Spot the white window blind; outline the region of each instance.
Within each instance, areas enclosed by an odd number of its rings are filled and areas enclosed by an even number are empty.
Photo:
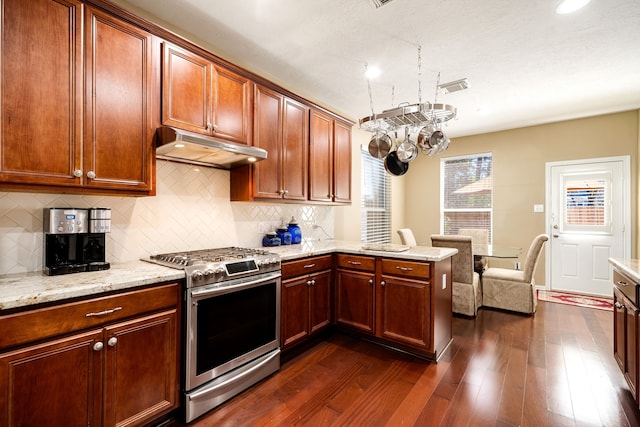
[[[386,172],[384,166],[383,159],[377,159],[371,156],[367,150],[363,148],[361,154],[361,187],[362,191],[361,202],[361,241],[373,243],[391,243],[391,218],[390,201],[391,197],[390,184],[390,178]]]
[[[492,154],[480,154],[478,155],[441,159],[441,233],[446,234],[457,234],[460,228],[487,229],[490,243],[492,239]]]

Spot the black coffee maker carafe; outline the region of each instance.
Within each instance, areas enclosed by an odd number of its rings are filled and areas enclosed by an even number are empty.
[[[111,217],[109,208],[93,208],[89,209],[69,208],[44,208],[44,253],[43,272],[48,275],[57,275],[110,269],[110,264],[105,260],[106,248],[106,238],[105,233],[110,232],[110,225]]]

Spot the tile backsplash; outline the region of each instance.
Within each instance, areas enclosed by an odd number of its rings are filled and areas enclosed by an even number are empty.
[[[333,207],[312,205],[235,202],[230,202],[230,175],[228,171],[157,160],[157,197],[124,197],[8,192],[0,192],[0,275],[42,270],[43,248],[43,209],[50,207],[109,207],[112,211],[111,232],[107,236],[107,261],[114,262],[134,260],[158,253],[229,246],[259,247],[264,233],[295,217],[302,230],[303,238],[322,239],[333,235]],[[322,228],[314,229],[313,224],[318,224]]]

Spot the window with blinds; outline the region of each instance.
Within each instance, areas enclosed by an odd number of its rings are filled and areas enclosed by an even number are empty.
[[[603,226],[606,224],[605,210],[606,190],[606,180],[594,180],[592,181],[586,181],[570,182],[565,190],[566,208],[566,213],[565,220],[567,225],[580,225]]]
[[[481,154],[469,156],[450,158],[442,158],[441,163],[441,234],[458,234],[459,229],[463,228],[480,229],[487,229],[489,236],[489,244],[492,240],[492,154]]]
[[[361,241],[373,243],[391,243],[391,214],[390,203],[391,199],[390,178],[385,170],[383,160],[372,157],[367,150],[363,147],[361,155],[361,187],[362,191],[361,202]]]

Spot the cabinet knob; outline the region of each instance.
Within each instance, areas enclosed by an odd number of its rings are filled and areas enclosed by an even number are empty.
[[[212,128],[213,128],[212,124],[208,122],[206,125],[206,130],[210,132],[211,132]]]
[[[617,281],[617,285],[620,286],[628,286],[628,283],[624,281]]]
[[[93,346],[93,350],[96,351],[100,351],[102,350],[104,346],[102,342],[96,342]]]
[[[383,288],[386,284],[387,283],[383,280],[382,282],[381,280],[381,286],[383,286]]]
[[[94,171],[91,171],[87,172],[87,177],[91,179],[95,179],[96,177],[96,173]]]
[[[306,282],[307,286],[311,286],[311,281],[309,280]]]
[[[312,279],[311,282],[311,286],[314,286],[316,283],[315,279]]]
[[[371,285],[375,284],[374,283],[374,280],[373,279],[369,279],[368,283]]]
[[[82,170],[78,169],[77,169],[73,171],[73,176],[76,177],[81,177],[83,174]]]
[[[218,129],[218,127],[215,123],[213,126],[213,132],[216,133]]]
[[[116,337],[112,337],[107,341],[107,345],[111,347],[114,347],[117,343],[118,339]]]
[[[614,303],[616,304],[614,304],[616,308],[621,309],[623,308],[623,305],[621,303],[617,302]]]

